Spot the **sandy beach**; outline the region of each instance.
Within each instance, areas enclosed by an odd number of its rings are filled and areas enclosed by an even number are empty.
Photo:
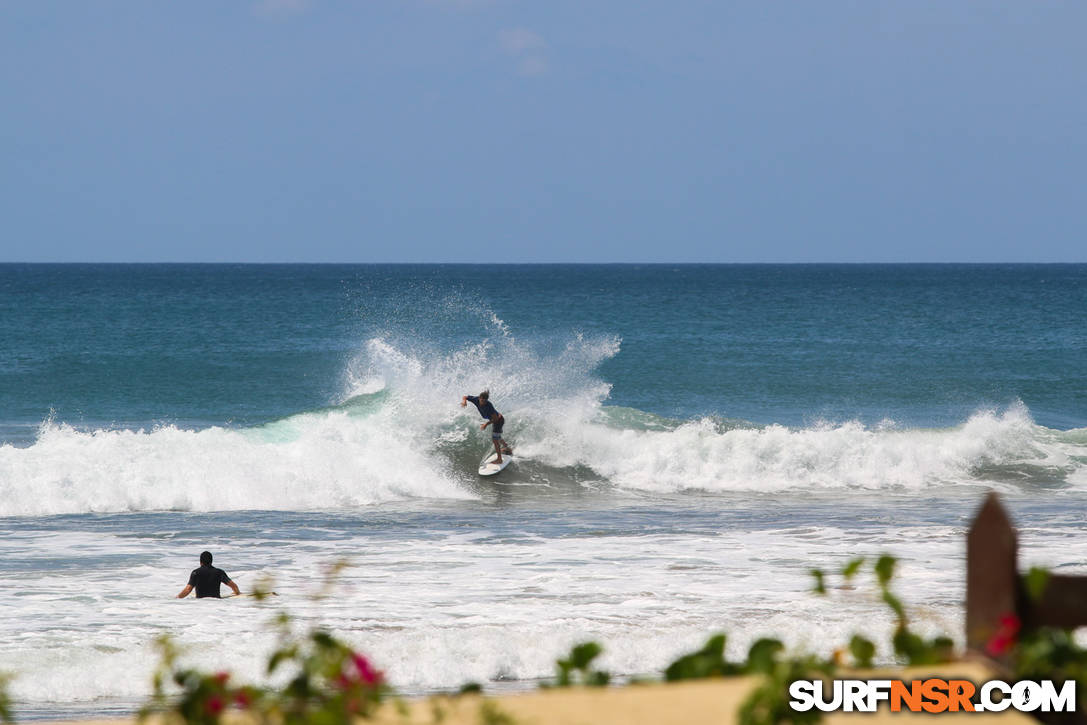
[[[509,722],[526,725],[734,725],[739,722],[738,709],[745,698],[760,681],[754,677],[733,677],[664,684],[649,684],[607,688],[573,688],[494,697],[471,695],[456,697],[437,697],[409,702],[401,709],[394,702],[385,705],[370,722],[380,725],[428,725],[439,722],[445,725],[477,725],[481,723]],[[978,683],[995,678],[994,673],[983,664],[976,662],[959,662],[940,666],[845,673],[841,677],[903,679],[924,679],[931,676],[946,679],[963,679]],[[862,717],[867,724],[900,723],[905,719],[932,718],[928,713],[890,712],[885,708],[873,714],[831,713],[824,716],[826,725],[847,725]],[[1010,709],[1001,713],[943,713],[940,718],[968,718],[976,725],[999,722],[1003,725],[1027,725],[1038,722],[1026,715]],[[39,725],[59,725],[63,722],[85,725],[134,725],[136,719],[105,719],[101,720],[59,721]],[[225,719],[230,725],[246,725],[251,720],[239,712],[231,712]],[[150,721],[156,725],[167,725],[168,719],[154,716]]]

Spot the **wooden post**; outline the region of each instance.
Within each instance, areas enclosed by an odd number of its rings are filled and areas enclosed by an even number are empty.
[[[1087,577],[1049,574],[1046,584],[1038,600],[1027,600],[1023,617],[1025,627],[1030,628],[1044,626],[1073,629],[1087,624]]]
[[[1020,616],[1022,598],[1017,566],[1017,540],[1016,533],[995,492],[990,492],[975,518],[967,536],[966,629],[966,642],[969,649],[982,651],[1000,628],[1002,618],[1009,615]]]

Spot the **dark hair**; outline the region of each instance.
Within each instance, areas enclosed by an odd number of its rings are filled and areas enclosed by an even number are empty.
[[[210,565],[213,560],[212,554],[208,551],[203,551],[200,555],[200,563],[203,565]]]
[[[480,399],[487,400],[489,399],[489,390],[484,390],[478,396]]]

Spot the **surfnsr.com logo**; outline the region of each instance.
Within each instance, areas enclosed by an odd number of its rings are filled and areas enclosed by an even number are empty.
[[[1001,712],[1010,707],[1022,712],[1072,712],[1076,710],[1076,689],[1074,680],[1065,681],[1059,686],[1053,681],[1021,681],[1011,684],[998,680],[991,680],[978,687],[970,681],[931,678],[923,680],[913,680],[908,683],[896,680],[796,680],[789,686],[790,706],[796,712],[806,712],[814,708],[821,711],[874,712],[885,701],[892,712],[902,711],[935,713],[952,712]]]

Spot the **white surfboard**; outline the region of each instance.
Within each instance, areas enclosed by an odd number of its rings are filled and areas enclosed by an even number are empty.
[[[494,462],[498,455],[496,452],[492,452],[484,458],[480,464],[478,471],[479,475],[484,476],[491,476],[496,474],[505,469],[511,463],[512,454],[504,454],[501,465]]]

